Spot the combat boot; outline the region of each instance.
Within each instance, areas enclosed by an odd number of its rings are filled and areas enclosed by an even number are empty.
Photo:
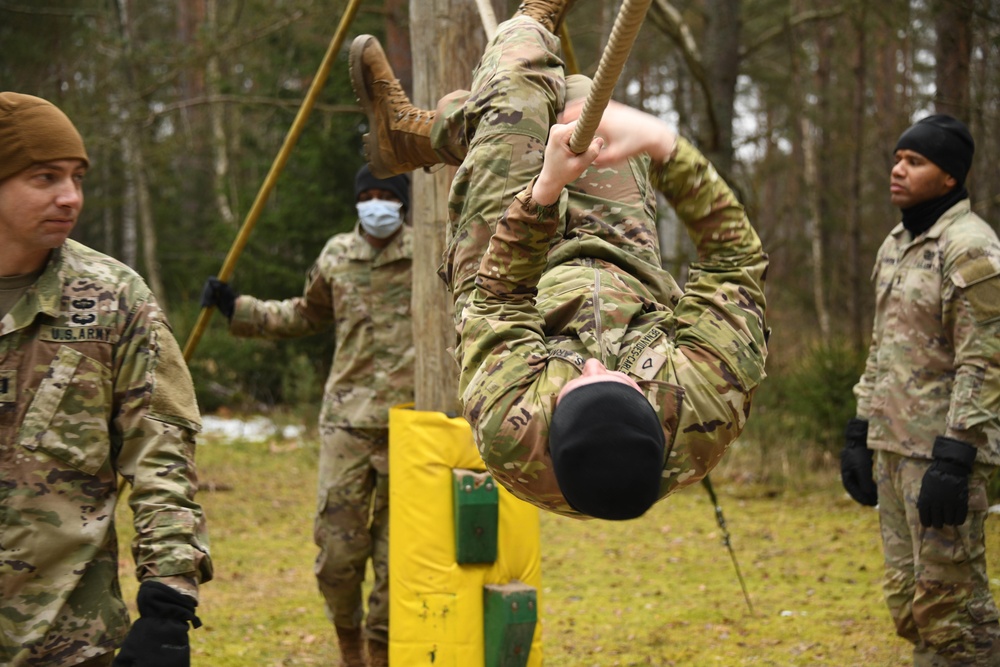
[[[352,43],[349,56],[349,68],[353,89],[368,118],[369,132],[364,135],[365,147],[372,174],[379,178],[388,178],[394,175],[438,164],[443,161],[432,148],[430,133],[437,112],[419,109],[412,104],[396,78],[382,48],[376,38],[370,35],[359,35]]]
[[[368,651],[369,667],[388,667],[389,663],[388,656],[388,646],[386,643],[372,639],[368,639],[367,643]]]
[[[347,628],[335,626],[339,648],[341,653],[341,660],[340,667],[367,667],[367,663],[364,655],[364,646],[361,628]]]
[[[574,0],[523,0],[514,15],[526,15],[538,21],[548,30],[554,34],[558,32],[564,18]]]

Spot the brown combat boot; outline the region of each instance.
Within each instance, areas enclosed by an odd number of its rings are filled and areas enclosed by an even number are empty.
[[[437,112],[419,109],[412,104],[396,78],[382,48],[376,38],[370,35],[359,35],[350,47],[349,66],[352,86],[368,118],[369,132],[364,135],[365,146],[372,174],[379,178],[388,178],[397,174],[435,165],[443,162],[431,146],[430,133]]]
[[[554,34],[558,32],[563,20],[575,0],[523,0],[514,15],[526,15],[538,21],[548,30]]]
[[[361,628],[347,628],[335,626],[339,648],[341,653],[341,660],[340,667],[368,667],[364,654],[364,646]]]
[[[368,651],[369,667],[388,667],[389,663],[388,654],[388,646],[386,643],[372,639],[368,639],[367,643]]]

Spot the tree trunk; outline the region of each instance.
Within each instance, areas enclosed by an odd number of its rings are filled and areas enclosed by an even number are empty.
[[[936,86],[935,103],[936,111],[949,114],[968,122],[970,111],[969,105],[970,95],[970,64],[972,37],[972,0],[937,0],[935,16],[935,28],[937,39],[935,51],[936,61]]]
[[[157,251],[157,244],[156,227],[152,207],[150,192],[150,186],[143,152],[138,137],[134,142],[133,162],[128,168],[136,172],[136,189],[139,218],[139,224],[142,236],[142,245],[144,265],[146,272],[146,279],[157,300],[159,306],[166,314],[168,310],[166,298],[166,291],[162,281]],[[130,129],[135,125],[129,125]]]
[[[856,42],[855,57],[853,65],[854,83],[851,126],[853,140],[851,158],[849,193],[847,200],[847,239],[848,247],[847,278],[849,292],[847,309],[850,321],[849,339],[854,350],[860,353],[864,350],[865,328],[862,315],[864,299],[862,293],[865,284],[862,280],[861,259],[861,214],[864,134],[865,120],[865,103],[867,76],[867,37],[865,5],[861,4],[861,14],[854,22]]]
[[[711,96],[706,102],[715,121],[712,130],[712,136],[706,138],[706,154],[720,172],[732,182],[733,150],[733,123],[736,87],[740,63],[739,52],[742,28],[742,0],[706,0],[707,25],[703,43],[706,68]]]
[[[131,135],[123,129],[120,139],[122,151],[122,161],[125,166],[124,173],[125,184],[122,205],[122,236],[121,259],[126,265],[136,269],[138,263],[137,205],[135,172],[130,166],[133,162],[134,149]],[[123,122],[128,123],[127,118]]]
[[[161,279],[156,252],[156,238],[148,179],[146,172],[144,156],[137,127],[130,110],[123,109],[122,127],[124,146],[124,168],[130,174],[135,210],[138,215],[139,230],[141,230],[145,277],[161,308],[167,312],[166,293]],[[120,65],[124,73],[125,80],[131,85],[135,80],[133,69],[129,0],[117,0],[120,35],[122,44]]]
[[[229,187],[229,176],[228,141],[225,128],[225,105],[214,100],[209,104],[213,160],[213,180],[216,210],[221,220],[228,226],[235,227],[238,221],[229,201],[227,194]],[[205,76],[206,90],[209,99],[215,100],[220,92],[221,73],[218,54],[213,51],[207,59]],[[208,33],[213,36],[212,43],[218,43],[218,13],[217,0],[206,0],[205,20]]]
[[[410,33],[410,26],[407,21],[407,6],[405,0],[384,0],[386,40],[385,47],[386,54],[403,89],[408,92],[413,91],[413,62]]]
[[[440,168],[430,173],[419,171],[413,173],[413,215],[415,238],[413,269],[413,317],[416,358],[415,406],[417,410],[454,412],[458,410],[457,382],[459,369],[450,351],[456,343],[450,294],[436,272],[443,252],[448,223],[447,200],[449,187],[456,169]],[[456,0],[410,0],[410,13],[413,62],[413,101],[419,107],[433,109],[441,96],[459,88],[469,89],[472,69],[483,53],[485,41],[480,19],[475,3]]]
[[[802,148],[804,167],[803,174],[808,203],[808,218],[806,226],[810,244],[812,289],[821,340],[825,345],[830,339],[830,321],[826,303],[826,298],[823,279],[825,262],[822,232],[821,200],[820,196],[821,188],[818,177],[818,157],[816,147],[817,130],[807,118],[801,117]]]

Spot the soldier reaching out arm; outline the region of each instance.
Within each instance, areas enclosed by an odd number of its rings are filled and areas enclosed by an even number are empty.
[[[355,194],[358,222],[352,231],[331,237],[307,276],[304,295],[283,300],[262,300],[249,296],[239,296],[226,284],[210,278],[205,285],[203,305],[216,305],[230,320],[230,331],[236,336],[286,338],[330,330],[336,338],[336,351],[325,389],[319,425],[321,442],[314,538],[319,549],[315,570],[327,612],[334,625],[345,667],[379,667],[387,664],[388,619],[388,408],[413,400],[414,356],[411,315],[412,233],[404,221],[409,202],[409,180],[404,174],[380,180],[365,165],[356,173]],[[364,616],[362,587],[369,558],[376,574]],[[365,637],[370,663],[365,663]]]

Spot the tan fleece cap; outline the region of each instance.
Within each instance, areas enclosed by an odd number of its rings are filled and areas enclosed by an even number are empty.
[[[581,74],[570,74],[565,77],[566,87],[566,100],[571,101],[588,96],[592,87],[592,80],[586,76]]]
[[[38,97],[12,92],[0,92],[0,182],[37,163],[66,159],[80,159],[89,165],[89,160],[80,134],[67,116],[50,102]]]

